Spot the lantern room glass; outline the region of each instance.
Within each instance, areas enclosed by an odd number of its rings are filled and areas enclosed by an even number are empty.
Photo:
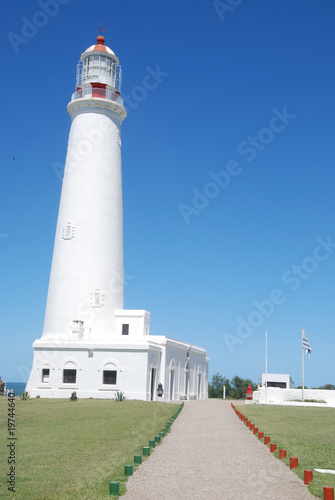
[[[105,83],[110,86],[116,88],[116,69],[117,65],[116,61],[112,58],[108,56],[104,55],[89,55],[83,59],[82,74],[82,83],[94,82],[98,82]]]

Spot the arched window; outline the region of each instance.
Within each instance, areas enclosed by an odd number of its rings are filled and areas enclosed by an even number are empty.
[[[65,238],[71,238],[71,224],[72,223],[68,222],[65,229]]]
[[[63,228],[62,235],[63,239],[67,239],[65,240],[72,239],[74,236],[74,229],[75,229],[73,224],[72,221],[68,220],[66,224]]]
[[[77,368],[74,362],[70,361],[65,364],[63,371],[63,383],[66,384],[75,384],[77,379]]]
[[[50,368],[48,367],[43,367],[42,370],[42,383],[49,383],[50,381]]]
[[[101,306],[101,294],[99,289],[96,289],[94,293],[94,306],[98,307]]]
[[[91,294],[91,303],[92,307],[102,307],[103,305],[103,301],[104,295],[99,288],[96,288]]]
[[[103,385],[117,385],[117,370],[116,366],[112,363],[108,363],[104,366],[103,373],[103,382],[102,380]]]

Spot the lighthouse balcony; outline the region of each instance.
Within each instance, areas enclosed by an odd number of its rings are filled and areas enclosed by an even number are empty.
[[[72,96],[71,101],[72,102],[79,99],[86,98],[84,99],[91,98],[100,98],[112,101],[117,103],[123,106],[123,100],[119,92],[115,90],[106,88],[106,85],[102,84],[91,84],[91,87],[78,87]]]

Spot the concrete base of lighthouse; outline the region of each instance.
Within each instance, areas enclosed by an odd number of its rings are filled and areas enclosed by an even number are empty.
[[[183,399],[204,399],[208,397],[208,359],[204,349],[164,336],[148,335],[149,329],[148,319],[150,315],[145,311],[120,311],[116,311],[116,321],[120,335],[110,340],[93,340],[81,338],[80,332],[73,338],[43,338],[34,342],[34,358],[32,370],[26,389],[32,397],[51,398],[69,398],[74,390],[79,398],[89,398],[112,399],[118,391],[122,391],[128,399],[169,401]],[[159,382],[163,387],[163,397],[156,395]],[[127,331],[123,325],[129,325]]]

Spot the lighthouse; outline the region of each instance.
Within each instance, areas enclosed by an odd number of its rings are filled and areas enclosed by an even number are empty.
[[[54,246],[42,337],[35,341],[33,365],[26,389],[33,396],[58,398],[67,397],[73,390],[81,397],[111,398],[118,391],[124,392],[128,398],[155,400],[157,384],[166,389],[159,397],[166,400],[177,399],[181,396],[207,397],[207,377],[208,359],[204,349],[163,336],[149,335],[150,313],[145,310],[125,310],[123,278],[123,223],[121,149],[121,126],[126,114],[121,93],[121,68],[118,57],[105,43],[104,37],[100,33],[96,42],[82,54],[78,63],[75,90],[67,107],[71,122]]]
[[[53,338],[59,335],[71,338],[109,339],[115,335],[115,322],[114,313],[116,309],[123,309],[123,237],[121,159],[121,124],[126,115],[121,96],[121,68],[118,59],[112,50],[105,46],[103,36],[98,36],[97,44],[88,48],[82,55],[78,64],[76,90],[67,108],[72,120],[59,210],[43,333],[43,338]]]

